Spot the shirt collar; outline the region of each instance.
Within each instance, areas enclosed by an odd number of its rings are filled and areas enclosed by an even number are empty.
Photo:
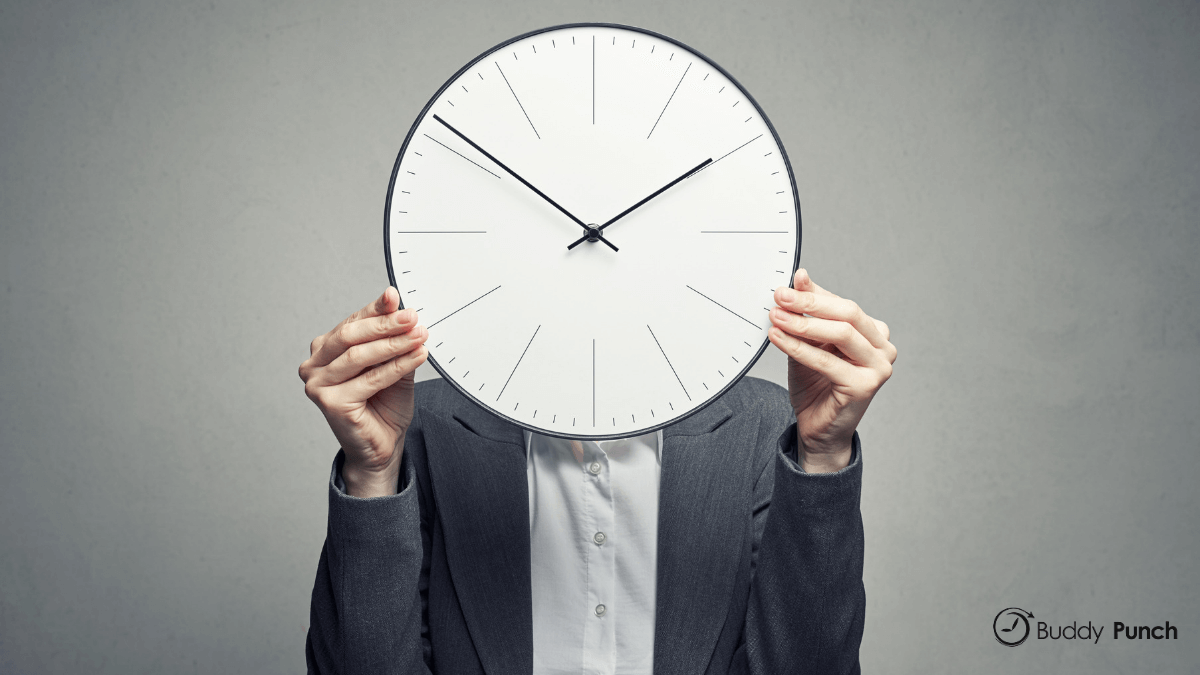
[[[658,463],[661,467],[662,459],[662,448],[664,443],[663,430],[661,429],[645,435],[651,437],[646,439],[648,443],[652,443],[656,449]],[[535,434],[527,429],[522,429],[525,451],[528,459],[531,449],[532,441]],[[539,438],[554,442],[561,440],[553,437],[545,436],[538,434]],[[595,443],[592,441],[582,441],[585,443]],[[636,436],[629,438],[637,438]]]

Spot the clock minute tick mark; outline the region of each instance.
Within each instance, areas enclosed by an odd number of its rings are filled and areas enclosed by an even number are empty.
[[[737,317],[756,328],[760,328],[761,327],[754,323],[708,296],[693,288],[689,285],[686,285],[686,287],[701,296]]]
[[[516,370],[519,366],[533,341],[540,329],[540,324],[535,330],[535,331],[529,342],[526,346],[510,374],[496,400],[498,401],[502,395]]]
[[[672,372],[675,376],[681,387],[690,401],[691,399],[690,395],[683,384],[677,372],[674,368],[661,345],[649,325],[646,325],[649,331],[656,344],[659,348]]]
[[[496,66],[514,97],[530,125],[538,139],[540,140],[540,136],[532,122],[528,114],[525,110],[519,99],[503,71],[497,62],[494,62]]]
[[[428,330],[466,308],[500,288],[502,286],[499,285],[451,313],[442,318],[427,327]]]

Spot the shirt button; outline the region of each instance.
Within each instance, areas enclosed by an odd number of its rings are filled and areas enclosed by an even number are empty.
[[[602,467],[600,463],[594,461],[589,465],[588,470],[592,475],[598,475],[601,471]]]
[[[593,541],[598,545],[603,545],[606,540],[606,535],[602,532],[598,532],[593,536]]]
[[[601,617],[605,615],[606,611],[606,605],[600,604],[595,607],[595,613],[597,617]]]

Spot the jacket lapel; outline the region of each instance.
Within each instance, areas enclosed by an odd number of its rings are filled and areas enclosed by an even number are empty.
[[[718,399],[705,410],[665,430],[660,483],[654,669],[656,675],[692,675],[705,672],[725,619],[743,546],[735,545],[748,533],[750,452],[756,445],[760,417],[749,413],[733,418],[731,410]]]
[[[528,495],[525,452],[521,430],[465,402],[449,418],[429,411],[422,411],[433,495],[438,516],[443,521],[448,568],[473,642],[484,669],[489,674],[532,672],[532,623]]]

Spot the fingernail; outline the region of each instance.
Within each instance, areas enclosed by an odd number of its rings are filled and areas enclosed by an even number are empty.
[[[796,300],[797,294],[793,289],[788,288],[784,288],[781,293],[781,297],[784,302],[792,302]]]

